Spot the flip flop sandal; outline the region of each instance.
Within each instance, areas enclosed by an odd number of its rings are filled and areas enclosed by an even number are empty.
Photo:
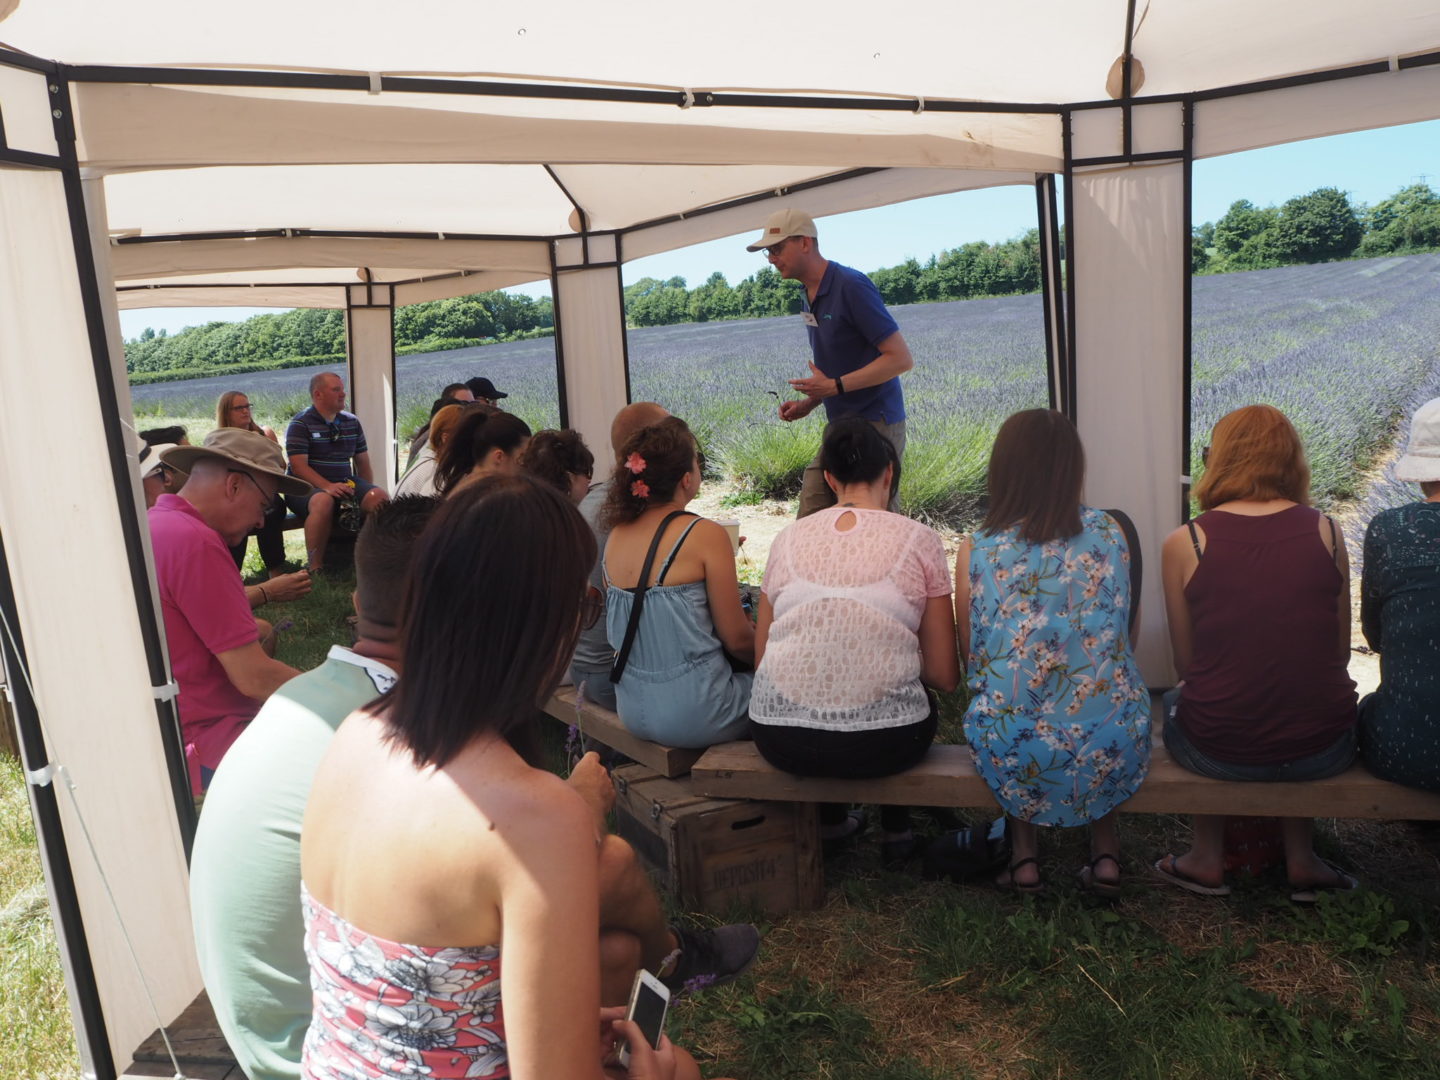
[[[1317,903],[1320,894],[1324,892],[1340,892],[1356,890],[1361,886],[1359,880],[1323,858],[1321,862],[1336,875],[1336,879],[1327,883],[1320,883],[1303,886],[1291,885],[1292,891],[1289,899],[1296,904],[1311,905]]]
[[[1155,874],[1162,880],[1183,890],[1198,895],[1214,897],[1222,897],[1230,895],[1230,886],[1223,884],[1216,886],[1208,885],[1186,874],[1178,868],[1174,854],[1167,854],[1156,861],[1152,868]],[[1168,869],[1165,867],[1168,860]]]
[[[1097,869],[1100,864],[1107,861],[1113,863],[1117,871],[1121,870],[1117,857],[1103,853],[1094,857],[1076,873],[1082,887],[1094,895],[1104,898],[1118,898],[1121,894],[1121,883],[1118,877],[1114,881],[1101,879],[1097,875]]]
[[[992,882],[999,890],[1033,895],[1043,893],[1045,889],[1044,882],[1039,880],[1033,883],[1021,883],[1015,880],[1015,871],[1029,865],[1035,865],[1039,869],[1038,858],[1029,857],[1010,864],[1006,870],[1010,880],[1003,882],[996,879]]]

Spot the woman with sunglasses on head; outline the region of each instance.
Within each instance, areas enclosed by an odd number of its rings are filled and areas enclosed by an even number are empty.
[[[572,786],[523,757],[537,710],[565,671],[582,619],[582,599],[595,553],[594,537],[577,510],[552,488],[528,476],[493,475],[462,486],[444,502],[415,546],[399,630],[403,673],[393,687],[340,725],[314,778],[301,833],[302,902],[315,1005],[300,1071],[305,1080],[355,1080],[400,1075],[446,1080],[461,1078],[699,1080],[693,1061],[665,1039],[653,1051],[622,1009],[600,1009],[600,889],[596,813]],[[615,1067],[611,1053],[619,1036],[631,1045],[629,1069]]]
[[[970,698],[963,727],[979,772],[1006,813],[1013,859],[994,884],[1028,894],[1042,891],[1037,839],[1040,827],[1090,827],[1090,858],[1079,870],[1081,886],[1104,898],[1119,896],[1121,875],[1115,809],[1136,792],[1147,773],[1150,753],[1150,698],[1130,649],[1138,604],[1134,542],[1125,515],[1083,505],[1084,450],[1074,424],[1060,412],[1036,408],[1009,416],[997,433],[987,472],[988,507],[981,528],[961,543],[956,562],[956,614],[962,654],[968,656]]]
[[[1233,781],[1313,780],[1342,773],[1356,756],[1356,693],[1348,672],[1351,615],[1347,556],[1342,535],[1332,519],[1309,506],[1310,471],[1298,433],[1283,413],[1269,405],[1250,405],[1227,414],[1215,425],[1194,496],[1203,513],[1165,539],[1162,569],[1171,642],[1179,684],[1166,695],[1165,745],[1178,765],[1198,774]],[[1224,816],[1195,815],[1191,849],[1159,860],[1153,868],[1163,880],[1195,894],[1221,896],[1230,892],[1224,881]],[[1289,817],[1282,820],[1287,873],[1295,902],[1313,902],[1318,890],[1356,888],[1356,880],[1320,858],[1313,849],[1313,820]]]
[[[271,601],[287,602],[299,599],[310,592],[311,582],[307,572],[287,572],[284,545],[285,509],[283,499],[278,495],[267,508],[262,526],[250,534],[256,538],[258,549],[269,579],[263,586],[249,586],[246,591],[253,609]],[[279,445],[279,441],[274,431],[255,422],[252,415],[252,406],[245,391],[231,390],[220,394],[216,408],[216,428],[237,428],[260,434]],[[243,567],[249,537],[230,549],[238,569]]]
[[[633,434],[622,446],[602,518],[611,528],[601,565],[607,586],[606,611],[608,637],[618,656],[612,672],[620,718],[633,734],[668,746],[700,748],[745,737],[753,673],[754,627],[741,605],[732,547],[724,528],[685,509],[702,485],[703,457],[687,424],[670,416]],[[736,671],[731,657],[748,670]]]

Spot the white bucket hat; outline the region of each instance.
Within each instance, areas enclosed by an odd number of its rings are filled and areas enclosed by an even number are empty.
[[[1427,402],[1418,409],[1412,419],[1408,443],[1405,454],[1396,462],[1394,475],[1398,480],[1418,482],[1440,482],[1440,397]]]

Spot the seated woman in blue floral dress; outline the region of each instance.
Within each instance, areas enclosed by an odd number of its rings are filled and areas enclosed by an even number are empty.
[[[1440,659],[1436,653],[1440,635],[1440,401],[1440,397],[1424,404],[1414,416],[1406,454],[1397,461],[1394,472],[1396,479],[1419,482],[1423,500],[1383,511],[1372,520],[1365,536],[1360,620],[1368,643],[1381,657],[1381,682],[1378,690],[1361,701],[1359,719],[1361,755],[1373,773],[1391,781],[1440,793]]]
[[[1076,427],[1059,412],[1037,408],[1010,416],[997,434],[987,474],[988,511],[979,531],[961,543],[956,566],[956,611],[962,656],[968,656],[970,699],[963,726],[978,769],[1007,815],[1013,853],[1011,864],[995,884],[1023,892],[1041,891],[1037,826],[1091,826],[1091,859],[1080,871],[1081,884],[1102,896],[1118,895],[1121,875],[1114,810],[1135,792],[1147,773],[1150,744],[1149,697],[1130,650],[1132,553],[1121,523],[1108,512],[1081,505],[1085,458]]]

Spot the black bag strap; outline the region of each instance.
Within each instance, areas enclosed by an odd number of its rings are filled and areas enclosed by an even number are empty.
[[[623,675],[636,635],[646,593],[649,588],[648,580],[663,534],[671,521],[690,512],[677,509],[666,515],[657,528],[644,561],[634,593],[632,609],[620,649],[616,652],[610,675],[611,683],[618,683]]]
[[[1189,532],[1193,547],[1196,553],[1197,561],[1201,559],[1203,555],[1202,549],[1200,545],[1197,531],[1193,520],[1185,522]]]
[[[1130,637],[1134,638],[1138,629],[1137,624],[1143,585],[1143,559],[1137,530],[1132,520],[1123,511],[1116,509],[1108,509],[1104,511],[1113,518],[1121,528],[1130,557],[1130,567],[1129,571],[1131,600],[1130,608],[1129,627]],[[1198,541],[1196,541],[1197,557],[1199,552]],[[1195,539],[1192,525],[1192,540]]]
[[[1335,519],[1329,515],[1325,515],[1326,519],[1329,524],[1332,544],[1332,559],[1338,568],[1339,562],[1337,527]]]

